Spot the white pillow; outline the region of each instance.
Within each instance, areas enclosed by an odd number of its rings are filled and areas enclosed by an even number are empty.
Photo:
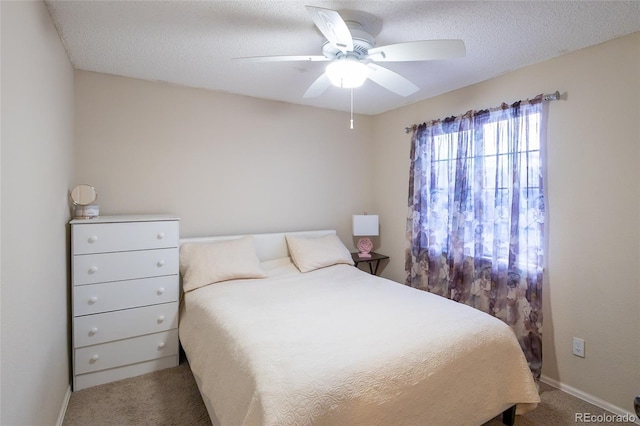
[[[346,264],[353,265],[354,263],[349,251],[335,234],[329,235],[317,238],[309,238],[297,237],[289,235],[286,236],[287,243],[292,260],[298,269],[302,272],[308,272],[317,269],[337,264]]]
[[[180,269],[183,279],[183,291],[187,292],[214,283],[233,279],[254,278],[263,278],[267,276],[261,267],[252,236],[247,236],[236,239],[206,243],[186,243],[181,245],[180,252]]]

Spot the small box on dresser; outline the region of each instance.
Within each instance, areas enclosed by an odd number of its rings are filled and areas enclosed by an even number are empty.
[[[179,218],[167,215],[147,215],[123,216],[102,216],[92,219],[75,219],[71,221],[72,303],[72,336],[73,390],[77,390],[178,365],[179,349],[178,332],[179,270]]]

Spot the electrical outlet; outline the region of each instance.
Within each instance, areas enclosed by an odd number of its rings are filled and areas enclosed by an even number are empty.
[[[585,342],[582,338],[573,337],[573,354],[579,357],[585,358]]]

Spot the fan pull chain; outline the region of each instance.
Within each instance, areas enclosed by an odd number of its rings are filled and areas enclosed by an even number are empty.
[[[351,93],[351,108],[350,125],[350,129],[351,129],[355,128],[353,126],[354,119],[353,121],[353,88],[350,89]]]

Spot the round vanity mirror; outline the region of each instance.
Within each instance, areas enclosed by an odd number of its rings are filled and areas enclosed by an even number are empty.
[[[81,218],[85,219],[97,217],[98,215],[98,206],[94,204],[97,199],[97,192],[93,186],[85,184],[81,184],[74,187],[70,192],[70,197],[75,207],[75,218]]]
[[[74,205],[85,206],[92,204],[96,201],[97,197],[97,193],[94,187],[86,184],[82,184],[74,187],[71,191],[71,198]]]

